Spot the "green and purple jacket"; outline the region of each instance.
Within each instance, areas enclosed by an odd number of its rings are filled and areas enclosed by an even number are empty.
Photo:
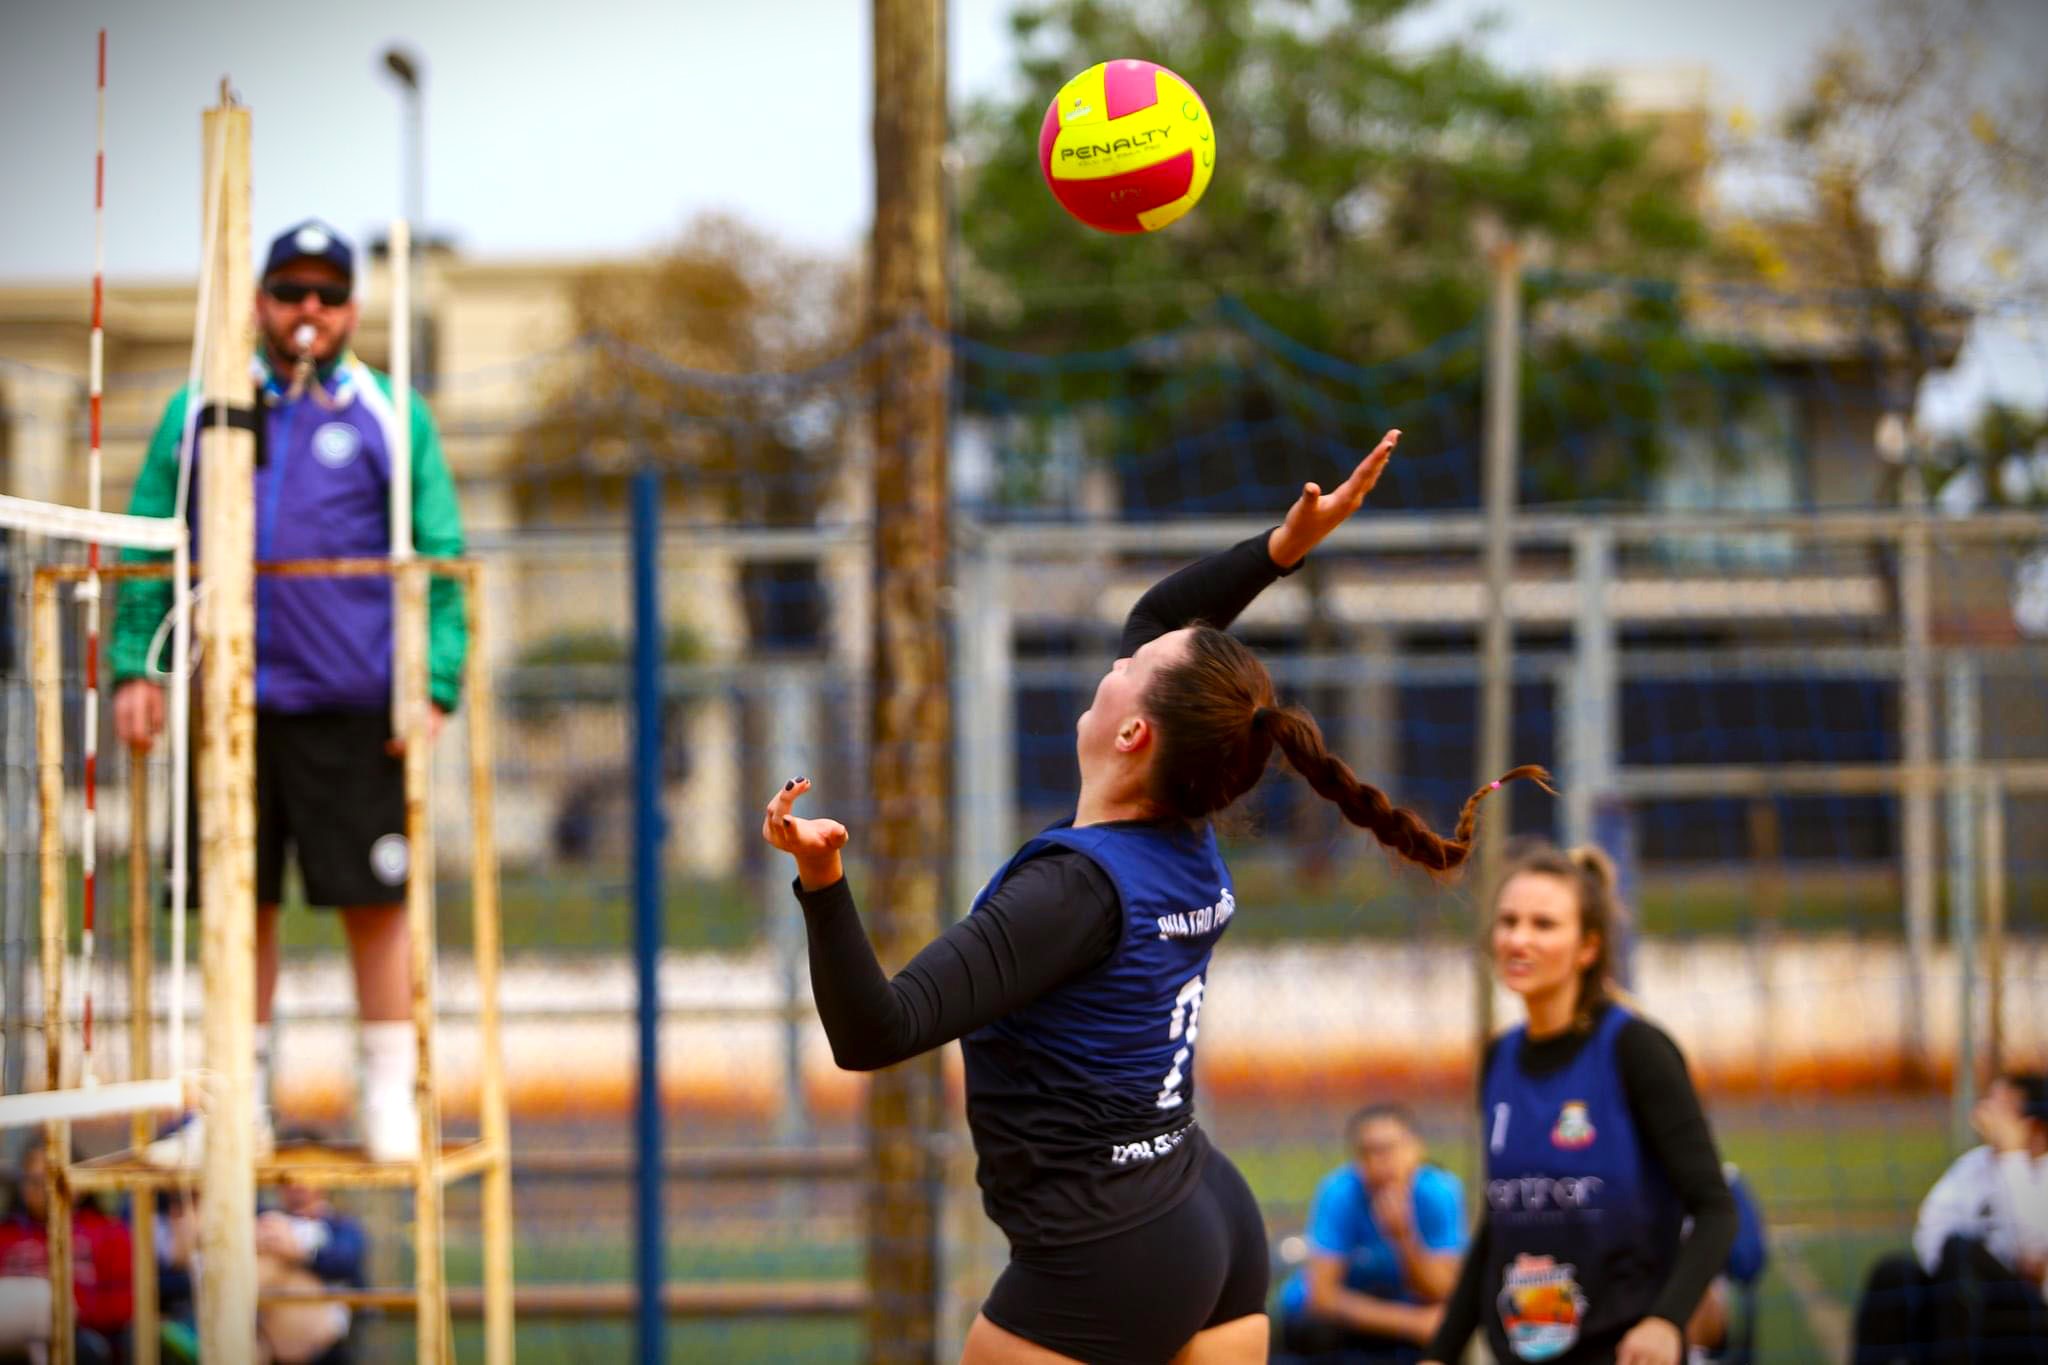
[[[317,375],[326,401],[309,392],[293,402],[260,354],[254,365],[265,419],[266,461],[253,475],[258,561],[385,556],[391,549],[389,490],[397,410],[390,378],[345,352]],[[386,577],[258,578],[255,614],[258,708],[291,713],[384,710],[392,698],[393,583]],[[454,487],[428,407],[417,395],[410,406],[414,546],[421,556],[459,556],[464,544]],[[116,683],[167,670],[168,658],[147,659],[152,640],[171,606],[171,585],[160,581],[130,581],[120,592],[110,650]],[[179,453],[192,395],[184,389],[170,399],[146,455],[128,510],[137,516],[175,515]],[[444,711],[457,705],[467,642],[459,583],[437,576],[430,587],[430,694]],[[204,563],[199,541],[198,466],[206,449],[203,435],[197,442],[189,510],[195,562]],[[167,559],[162,551],[123,551],[126,563]]]

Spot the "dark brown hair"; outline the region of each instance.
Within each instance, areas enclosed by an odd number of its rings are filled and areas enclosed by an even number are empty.
[[[1186,659],[1158,670],[1142,704],[1159,731],[1149,794],[1161,809],[1188,819],[1203,819],[1228,807],[1258,783],[1276,747],[1316,793],[1336,804],[1349,822],[1371,832],[1389,851],[1438,875],[1454,873],[1469,858],[1479,802],[1505,782],[1525,777],[1550,790],[1547,771],[1537,766],[1519,766],[1473,794],[1463,806],[1452,838],[1438,836],[1416,813],[1393,805],[1384,792],[1360,780],[1344,761],[1329,752],[1314,717],[1300,707],[1276,705],[1271,675],[1244,644],[1220,630],[1199,623],[1192,630]]]
[[[1525,874],[1548,875],[1573,889],[1578,910],[1581,937],[1597,935],[1599,946],[1595,959],[1579,973],[1579,988],[1574,1010],[1574,1027],[1582,1031],[1591,1028],[1594,1014],[1603,1004],[1626,999],[1616,980],[1615,964],[1619,953],[1619,939],[1626,926],[1626,910],[1618,898],[1615,866],[1606,853],[1593,845],[1582,845],[1566,850],[1540,842],[1514,854],[1495,889],[1491,903],[1497,911],[1501,892],[1514,877]]]

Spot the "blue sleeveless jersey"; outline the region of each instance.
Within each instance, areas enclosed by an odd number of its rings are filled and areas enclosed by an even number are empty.
[[[989,1214],[1017,1245],[1054,1245],[1112,1234],[1162,1214],[1193,1188],[1208,1147],[1194,1121],[1194,1065],[1211,951],[1236,911],[1233,889],[1210,827],[1160,823],[1120,823],[1076,829],[1062,823],[1029,840],[976,897],[976,910],[1021,863],[1062,848],[1093,860],[1115,886],[1121,902],[1121,939],[1111,955],[1096,969],[963,1038],[967,1110],[979,1158],[978,1177]]]
[[[1619,1006],[1609,1006],[1579,1054],[1557,1074],[1532,1078],[1519,1065],[1527,1029],[1516,1028],[1496,1048],[1482,1088],[1488,1207],[1487,1327],[1494,1354],[1500,1361],[1607,1361],[1625,1333],[1648,1312],[1674,1267],[1684,1213],[1664,1174],[1642,1144],[1630,1116],[1616,1060],[1616,1038],[1633,1016]]]

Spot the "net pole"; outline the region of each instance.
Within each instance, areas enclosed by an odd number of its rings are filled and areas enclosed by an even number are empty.
[[[82,895],[81,974],[82,1011],[81,1034],[82,1084],[90,1086],[96,1082],[93,968],[96,956],[97,858],[97,777],[99,710],[99,645],[101,622],[101,545],[97,537],[88,543],[89,576],[79,592],[85,608],[83,735],[83,809],[81,827]],[[96,134],[94,174],[94,228],[88,372],[89,441],[88,458],[88,507],[94,514],[102,510],[102,455],[105,100],[106,78],[106,29],[97,31]]]
[[[253,409],[249,191],[250,113],[234,101],[224,82],[219,106],[204,113],[205,182],[218,227],[210,267],[210,323],[203,386],[204,402],[219,419],[206,423],[200,478],[201,543],[206,572],[201,783],[201,967],[205,1001],[203,1028],[206,1064],[212,1074],[203,1166],[200,1248],[206,1270],[199,1283],[199,1330],[202,1358],[221,1361],[251,1358],[255,1351],[256,1299],[253,1058],[255,877],[254,796],[254,601],[253,432],[227,425],[229,411]]]
[[[172,545],[171,670],[169,680],[168,730],[171,761],[169,891],[172,905],[169,992],[169,1068],[172,1075],[186,1074],[186,1037],[187,942],[190,892],[192,736],[191,679],[194,595],[190,536],[180,532]],[[204,180],[202,254],[195,310],[193,342],[186,388],[188,404],[181,432],[174,524],[181,529],[187,525],[199,405],[190,401],[202,392],[203,369],[213,335],[215,266],[222,223],[222,196],[212,191],[213,179]],[[203,174],[226,163],[227,120],[209,130],[212,160],[203,160]]]

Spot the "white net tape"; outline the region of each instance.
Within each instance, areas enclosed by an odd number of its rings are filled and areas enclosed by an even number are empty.
[[[186,529],[182,521],[166,518],[139,517],[0,495],[0,526],[50,538],[97,543],[106,546],[171,552],[184,542]]]
[[[186,992],[184,895],[174,893],[173,942],[169,965],[172,1078],[100,1085],[87,1073],[83,1089],[55,1089],[0,1099],[0,1128],[47,1121],[179,1106],[182,1082],[177,1074],[184,1065],[182,1017]],[[189,581],[175,585],[177,601],[191,602],[187,528],[182,518],[140,517],[0,495],[0,526],[44,542],[47,550],[57,541],[172,553],[175,574]],[[189,691],[186,678],[173,672],[169,705],[173,787],[171,844],[174,883],[183,884],[188,810],[182,797],[187,728],[183,722]],[[166,626],[190,618],[189,604],[183,612],[173,608]],[[80,601],[96,596],[95,585],[81,586]],[[160,649],[160,639],[152,645],[152,658]],[[84,970],[92,971],[89,950]],[[89,823],[84,837],[93,837]]]

